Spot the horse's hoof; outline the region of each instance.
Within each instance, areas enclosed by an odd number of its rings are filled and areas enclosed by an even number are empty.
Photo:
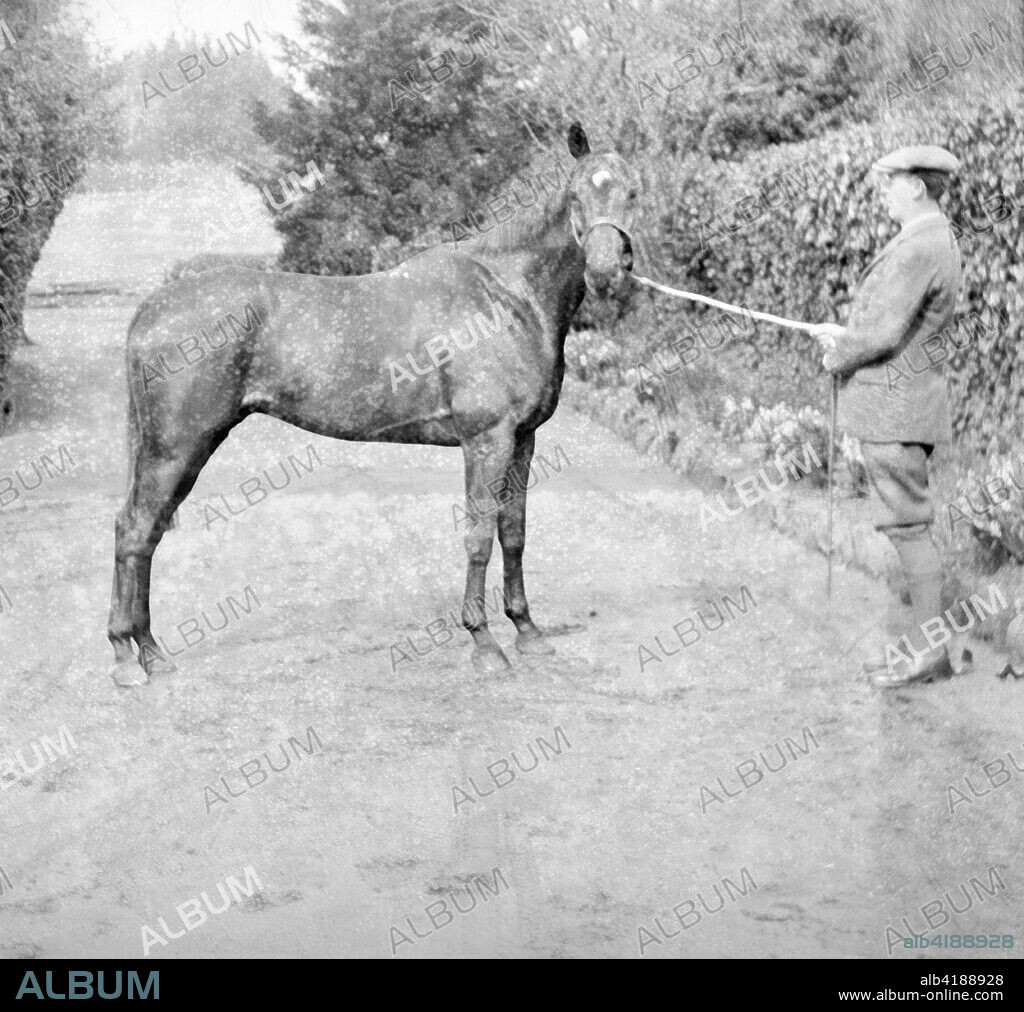
[[[130,688],[148,684],[149,680],[147,673],[135,660],[116,662],[111,671],[111,677],[118,686],[124,688]]]
[[[501,649],[495,646],[485,649],[475,648],[472,653],[472,663],[477,672],[484,674],[493,674],[503,672],[511,669],[511,664]]]
[[[157,656],[151,656],[148,660],[146,667],[147,674],[151,677],[155,675],[158,676],[168,675],[174,673],[178,670],[175,664],[165,658]]]
[[[141,666],[149,676],[171,674],[177,671],[176,666],[154,647],[142,647],[138,659]]]
[[[517,635],[515,645],[518,652],[525,654],[537,656],[545,656],[555,654],[555,649],[549,644],[544,636],[539,632]]]

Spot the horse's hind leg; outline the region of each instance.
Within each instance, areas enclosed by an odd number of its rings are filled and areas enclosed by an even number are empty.
[[[144,670],[138,666],[132,646],[131,629],[131,604],[134,597],[134,574],[129,574],[124,534],[130,506],[127,502],[115,521],[115,563],[107,634],[115,653],[115,666],[111,674],[117,684],[127,687],[133,685],[144,684],[147,680]]]
[[[469,528],[464,539],[468,562],[466,584],[462,612],[463,625],[474,639],[473,663],[477,670],[490,673],[510,668],[507,658],[489,631],[485,607],[486,571],[492,553],[496,524],[493,493],[490,487],[500,482],[505,475],[513,453],[513,436],[508,426],[501,426],[475,436],[463,444],[466,470],[465,477]],[[477,513],[477,507],[482,504],[483,508]]]
[[[166,671],[174,669],[159,651],[141,651],[137,662],[131,641],[139,634],[140,605],[148,611],[148,591],[153,553],[162,535],[164,527],[159,506],[161,489],[173,483],[173,476],[155,464],[151,455],[142,450],[133,464],[136,473],[127,500],[115,522],[115,562],[110,615],[108,622],[108,636],[115,653],[115,666],[111,674],[117,684],[125,687],[145,683],[151,671]]]
[[[522,559],[525,545],[527,485],[535,442],[535,431],[530,431],[517,439],[507,475],[513,496],[501,505],[498,517],[498,535],[503,554],[505,613],[516,626],[517,632],[516,649],[523,653],[536,654],[550,654],[554,652],[530,617],[523,579]]]
[[[152,558],[178,507],[193,486],[200,470],[226,435],[228,429],[200,439],[188,447],[176,447],[173,454],[156,454],[150,447],[140,446],[134,465],[134,477],[128,498],[115,524],[115,566],[108,636],[115,652],[114,681],[123,686],[144,684],[150,675],[173,672],[175,667],[164,654],[152,635],[149,604]],[[133,639],[140,649],[137,663],[130,643]]]

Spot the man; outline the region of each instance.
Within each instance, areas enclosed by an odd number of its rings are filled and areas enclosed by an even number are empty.
[[[929,648],[921,628],[924,623],[941,615],[942,574],[939,556],[930,534],[934,511],[926,464],[936,444],[952,442],[950,416],[943,374],[928,355],[953,323],[961,269],[959,250],[938,202],[959,162],[950,152],[936,146],[912,146],[895,151],[874,163],[879,191],[891,216],[902,225],[901,232],[881,250],[861,277],[850,307],[848,325],[819,324],[811,332],[825,350],[824,367],[839,377],[839,427],[860,440],[870,483],[881,503],[875,526],[886,534],[897,551],[908,582],[913,612],[912,654],[891,665],[885,656],[864,663],[877,686],[891,688],[950,676],[952,672],[946,647]]]

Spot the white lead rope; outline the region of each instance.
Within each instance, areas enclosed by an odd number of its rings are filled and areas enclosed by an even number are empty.
[[[641,284],[655,289],[670,295],[698,302],[718,308],[724,311],[771,323],[787,328],[801,330],[809,333],[813,325],[776,316],[771,314],[753,311],[694,293],[686,292],[657,283],[645,277],[633,274],[634,280]]]

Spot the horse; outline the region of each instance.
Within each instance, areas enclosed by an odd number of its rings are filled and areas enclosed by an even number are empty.
[[[574,161],[566,183],[483,235],[431,248],[385,272],[345,277],[261,272],[228,265],[186,277],[159,289],[142,302],[129,326],[127,344],[129,486],[126,500],[115,521],[114,574],[107,634],[116,656],[111,675],[118,686],[131,687],[175,670],[151,634],[150,579],[153,554],[203,467],[234,426],[253,413],[264,413],[311,432],[343,440],[462,447],[467,505],[481,502],[497,486],[509,491],[496,499],[497,509],[470,513],[465,536],[467,571],[461,618],[473,641],[472,664],[479,673],[500,673],[511,665],[489,630],[484,607],[486,573],[496,531],[503,555],[505,615],[516,625],[516,650],[531,656],[554,653],[530,615],[523,579],[526,491],[537,430],[556,410],[563,378],[565,335],[587,289],[603,300],[623,298],[633,265],[632,229],[637,210],[639,178],[619,154],[593,153],[581,124],[571,124],[566,141]],[[201,357],[183,334],[196,335],[232,316],[233,337]],[[191,365],[162,373],[158,367],[183,347],[191,353]],[[244,306],[245,327],[236,324]]]

